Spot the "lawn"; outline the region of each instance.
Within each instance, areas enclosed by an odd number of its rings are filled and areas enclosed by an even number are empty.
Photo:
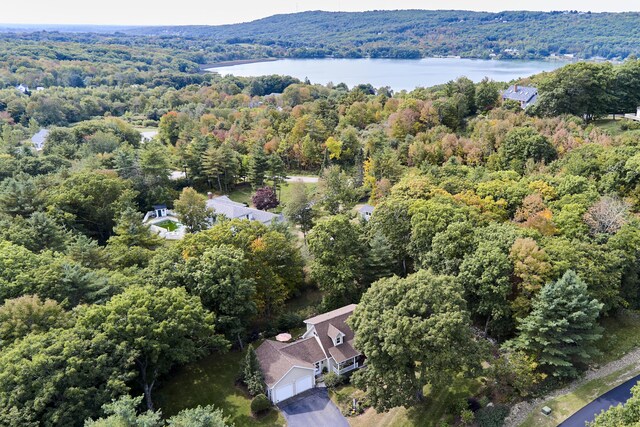
[[[237,202],[244,203],[250,206],[252,205],[251,198],[255,192],[249,184],[239,184],[230,192],[229,197],[232,200]],[[292,184],[288,183],[283,183],[279,191],[279,197],[281,204],[278,208],[274,209],[274,212],[280,212],[282,209],[282,205],[287,203],[291,195]],[[306,185],[310,195],[314,193],[317,186],[317,183],[307,183]]]
[[[250,415],[250,398],[244,390],[235,386],[235,380],[243,356],[242,352],[230,352],[226,354],[213,354],[200,361],[181,368],[170,374],[168,379],[158,390],[155,395],[155,399],[164,416],[171,416],[183,409],[203,405],[213,404],[216,408],[221,408],[237,427],[252,426],[285,426],[285,420],[279,412],[273,409],[265,416],[257,420]]]
[[[638,338],[640,335],[640,312],[624,311],[617,315],[603,319],[602,324],[604,328],[603,336],[596,345],[601,352],[601,354],[593,360],[599,364],[604,364],[619,359],[632,350],[640,346],[640,341]]]
[[[415,426],[434,427],[439,426],[442,422],[453,423],[455,417],[450,413],[457,402],[464,400],[477,394],[483,385],[480,379],[469,379],[460,377],[453,380],[449,386],[435,394],[431,393],[429,386],[425,387],[426,400],[423,404],[409,409],[403,407],[395,408],[385,413],[379,413],[371,408],[365,411],[362,415],[348,418],[351,427],[367,427],[371,426],[382,427],[406,427]],[[350,396],[361,397],[362,392],[350,385],[342,387],[331,393],[331,397],[338,406],[348,400]]]
[[[552,427],[556,426],[590,402],[602,394],[623,383],[639,373],[640,373],[640,367],[634,366],[628,366],[622,369],[600,379],[595,379],[584,384],[577,388],[572,392],[546,401],[538,406],[534,410],[520,427]],[[551,415],[545,416],[540,412],[543,406],[549,406],[552,410]]]
[[[159,222],[154,224],[154,225],[165,229],[171,232],[175,231],[179,228],[178,224],[174,221],[170,220],[166,220]]]

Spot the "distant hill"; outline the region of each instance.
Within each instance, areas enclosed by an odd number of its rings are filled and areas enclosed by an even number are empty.
[[[343,12],[324,12],[318,11],[284,15],[277,15],[247,23],[219,26],[183,26],[149,27],[124,30],[126,34],[207,39],[212,43],[267,47],[269,56],[282,57],[376,57],[409,58],[450,55],[480,58],[540,58],[555,55],[574,55],[580,58],[592,58],[621,59],[640,54],[640,13],[539,12],[517,11],[494,13],[462,11],[440,11],[405,10],[401,11]]]

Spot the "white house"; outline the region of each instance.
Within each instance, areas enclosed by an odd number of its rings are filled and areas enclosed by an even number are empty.
[[[368,221],[370,220],[374,210],[374,206],[367,204],[365,204],[357,211],[364,220]]]
[[[29,90],[28,86],[22,84],[18,84],[20,85],[16,86],[16,90],[20,91],[21,93],[25,94],[29,92]]]
[[[213,193],[209,193],[207,202],[206,203],[208,208],[212,209],[216,215],[223,215],[229,219],[243,219],[262,222],[263,224],[268,225],[274,222],[279,222],[285,220],[282,215],[272,213],[248,207],[242,203],[234,202],[226,196],[213,197]]]
[[[307,330],[300,339],[292,343],[283,343],[271,340],[266,340],[257,348],[256,352],[265,380],[268,397],[273,403],[277,403],[315,387],[317,378],[325,372],[333,372],[337,374],[345,374],[363,366],[364,356],[353,347],[354,334],[351,328],[345,323],[357,305],[352,304],[305,320]]]

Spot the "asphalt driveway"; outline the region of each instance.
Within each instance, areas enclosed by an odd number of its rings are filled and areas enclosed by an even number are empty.
[[[314,388],[277,405],[283,414],[287,422],[288,427],[323,427],[327,426],[336,427],[350,427],[347,421],[340,411],[330,399],[326,388]]]
[[[621,403],[625,403],[631,396],[631,388],[637,384],[640,380],[640,375],[631,379],[617,387],[602,395],[584,407],[558,426],[559,427],[584,427],[587,422],[592,422],[595,418],[602,410],[606,410]]]

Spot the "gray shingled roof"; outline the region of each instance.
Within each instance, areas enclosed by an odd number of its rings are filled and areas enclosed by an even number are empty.
[[[38,131],[31,139],[31,141],[33,145],[36,150],[42,150],[44,147],[45,142],[47,137],[49,133],[49,130],[43,128]]]
[[[297,366],[315,369],[314,363],[325,359],[324,353],[318,344],[315,336],[289,344],[283,343],[271,340],[265,340],[256,350],[256,354],[267,385],[272,388],[292,367]]]
[[[523,86],[517,85],[517,91],[516,89],[516,85],[511,85],[507,90],[503,92],[503,99],[509,99],[529,104],[535,102],[533,98],[537,97],[538,91],[536,87]]]
[[[305,323],[314,325],[323,348],[336,359],[338,363],[361,354],[353,347],[354,333],[346,322],[353,312],[357,304],[352,304],[314,317],[306,320]],[[333,342],[329,335],[335,328],[344,334],[343,342],[339,346],[334,346]]]
[[[268,224],[274,221],[278,222],[284,218],[280,215],[247,207],[244,204],[233,201],[226,196],[220,196],[207,200],[207,207],[213,209],[216,214],[221,214],[230,219],[246,219],[253,220]]]

